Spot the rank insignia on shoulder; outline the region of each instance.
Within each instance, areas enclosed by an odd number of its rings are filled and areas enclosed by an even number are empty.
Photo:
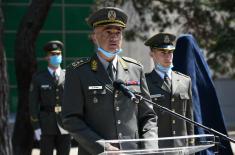
[[[75,63],[74,61],[71,65],[74,67],[78,66],[77,65],[76,61]]]
[[[81,58],[75,61],[68,66],[68,68],[74,68],[74,69],[90,61],[90,58],[88,57],[83,57],[85,58]]]
[[[128,86],[133,85],[140,85],[140,81],[134,80],[128,80],[130,81],[126,81],[126,85]]]
[[[136,64],[140,66],[142,66],[140,62],[139,62],[134,59],[128,57],[124,57],[123,55],[122,59],[128,62],[130,62]]]
[[[174,71],[174,72],[187,78],[190,78],[190,76],[189,76],[177,71]]]
[[[92,60],[91,63],[91,68],[93,71],[97,71],[98,67],[98,64],[96,60]]]
[[[124,70],[128,70],[128,67],[126,62],[121,58],[119,60],[118,58],[118,63],[119,61],[122,66]]]

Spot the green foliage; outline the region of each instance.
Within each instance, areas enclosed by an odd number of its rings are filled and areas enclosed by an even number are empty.
[[[209,64],[214,73],[214,77],[217,77],[223,75],[227,77],[235,77],[235,70],[232,69],[235,68],[235,20],[235,0],[177,0],[173,1],[169,0],[115,0],[111,1],[101,0],[97,0],[97,6],[124,6],[128,3],[132,5],[135,11],[139,18],[139,22],[131,23],[131,29],[127,29],[125,36],[126,40],[133,40],[138,37],[144,40],[150,36],[145,36],[149,30],[156,30],[160,32],[170,29],[179,28],[176,30],[178,34],[185,33],[190,33],[197,39],[200,46],[207,51],[206,56]],[[151,21],[149,20],[149,16],[151,17]]]

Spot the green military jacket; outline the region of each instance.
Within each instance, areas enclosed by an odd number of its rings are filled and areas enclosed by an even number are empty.
[[[91,58],[78,60],[79,61],[73,63],[71,69],[67,69],[65,81],[64,99],[62,105],[63,110],[62,113],[63,123],[65,127],[78,142],[79,144],[79,155],[83,155],[98,154],[104,151],[103,145],[96,142],[99,140],[122,139],[151,138],[157,138],[157,127],[156,116],[151,105],[145,102],[134,103],[121,92],[114,89],[106,71],[96,55]],[[118,57],[117,72],[117,79],[120,79],[124,81],[138,81],[140,84],[128,86],[130,90],[140,93],[149,100],[150,98],[142,66],[136,61],[132,59]],[[157,143],[151,144],[146,143],[144,147],[158,147]],[[127,146],[133,148],[138,148],[138,143],[133,143],[132,146]],[[117,147],[128,147],[123,145]]]
[[[146,78],[148,87],[150,92],[152,101],[175,112],[192,120],[193,120],[192,96],[191,87],[191,78],[178,72],[172,71],[172,79],[171,81],[172,85],[171,89],[168,88],[164,82],[164,81],[158,74],[154,69],[151,73],[146,74]],[[175,117],[166,112],[162,111],[154,105],[154,109],[158,116],[158,137],[184,136],[189,135],[194,135],[194,127],[193,125]],[[191,138],[190,142],[186,141],[185,142],[179,141],[175,141],[174,144],[167,144],[167,146],[179,146],[188,145],[189,143],[193,144],[193,140]],[[162,147],[166,147],[164,144]],[[161,146],[161,144],[158,145]]]

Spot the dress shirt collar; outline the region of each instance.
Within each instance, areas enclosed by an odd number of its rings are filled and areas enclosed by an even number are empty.
[[[164,79],[165,72],[163,72],[155,68],[156,69],[154,69],[161,78]],[[166,73],[170,79],[172,78],[171,73],[172,73],[172,69],[171,69]]]
[[[55,71],[57,76],[60,76],[61,69],[60,65],[56,70],[51,69],[53,68],[48,67],[48,70],[53,77],[53,72]]]
[[[106,70],[107,70],[109,63],[108,61],[107,61],[98,54],[97,55],[99,59],[103,65],[105,69]],[[117,54],[112,61],[113,67],[114,65],[115,70],[117,70],[117,61],[118,59]]]

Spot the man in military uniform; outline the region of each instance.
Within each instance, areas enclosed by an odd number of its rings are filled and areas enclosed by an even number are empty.
[[[70,145],[71,141],[70,136],[67,131],[62,128],[61,113],[61,108],[62,96],[64,87],[65,71],[61,69],[60,64],[62,61],[62,56],[61,54],[63,46],[63,43],[59,41],[49,41],[44,47],[45,52],[47,54],[45,58],[48,62],[48,67],[46,70],[36,73],[33,77],[30,89],[29,102],[31,120],[33,127],[35,131],[35,138],[40,141],[40,155],[52,155],[54,147],[57,151],[57,155],[69,155],[70,149]]]
[[[117,56],[117,54],[121,52],[122,38],[122,34],[123,30],[126,26],[127,19],[127,15],[120,9],[112,7],[107,7],[97,11],[89,17],[88,24],[93,27],[94,30],[91,37],[95,45],[97,45],[97,51],[93,57],[81,59],[73,63],[66,73],[64,96],[62,107],[63,108],[62,115],[64,126],[79,143],[79,155],[85,155],[98,154],[104,151],[104,146],[96,141],[98,140],[123,139],[150,138],[157,138],[157,131],[156,116],[151,105],[142,101],[138,104],[133,102],[121,92],[115,89],[112,84],[114,80],[119,79],[133,84],[127,87],[133,91],[140,93],[147,98],[150,98],[143,70],[142,65],[136,61],[130,58]],[[116,151],[120,149],[135,149],[139,146],[136,142],[131,144],[115,145],[110,144],[105,146],[105,149],[111,151]],[[154,143],[146,143],[142,145],[142,147],[149,148],[157,148],[158,146],[156,142]]]
[[[191,87],[191,78],[176,71],[172,71],[173,63],[173,52],[175,48],[173,44],[176,38],[174,35],[167,33],[160,33],[155,35],[146,41],[145,45],[150,47],[150,55],[153,59],[155,64],[155,68],[151,72],[146,74],[146,79],[149,90],[151,95],[151,99],[158,104],[167,108],[192,120],[193,120],[192,98]],[[183,136],[190,135],[194,135],[194,126],[187,122],[158,109],[157,107],[154,107],[155,112],[158,114],[158,133],[159,137]],[[174,144],[166,142],[165,144],[159,143],[159,147],[172,146],[181,146],[186,143],[182,141],[175,141]],[[185,144],[193,144],[193,138],[188,142]]]

